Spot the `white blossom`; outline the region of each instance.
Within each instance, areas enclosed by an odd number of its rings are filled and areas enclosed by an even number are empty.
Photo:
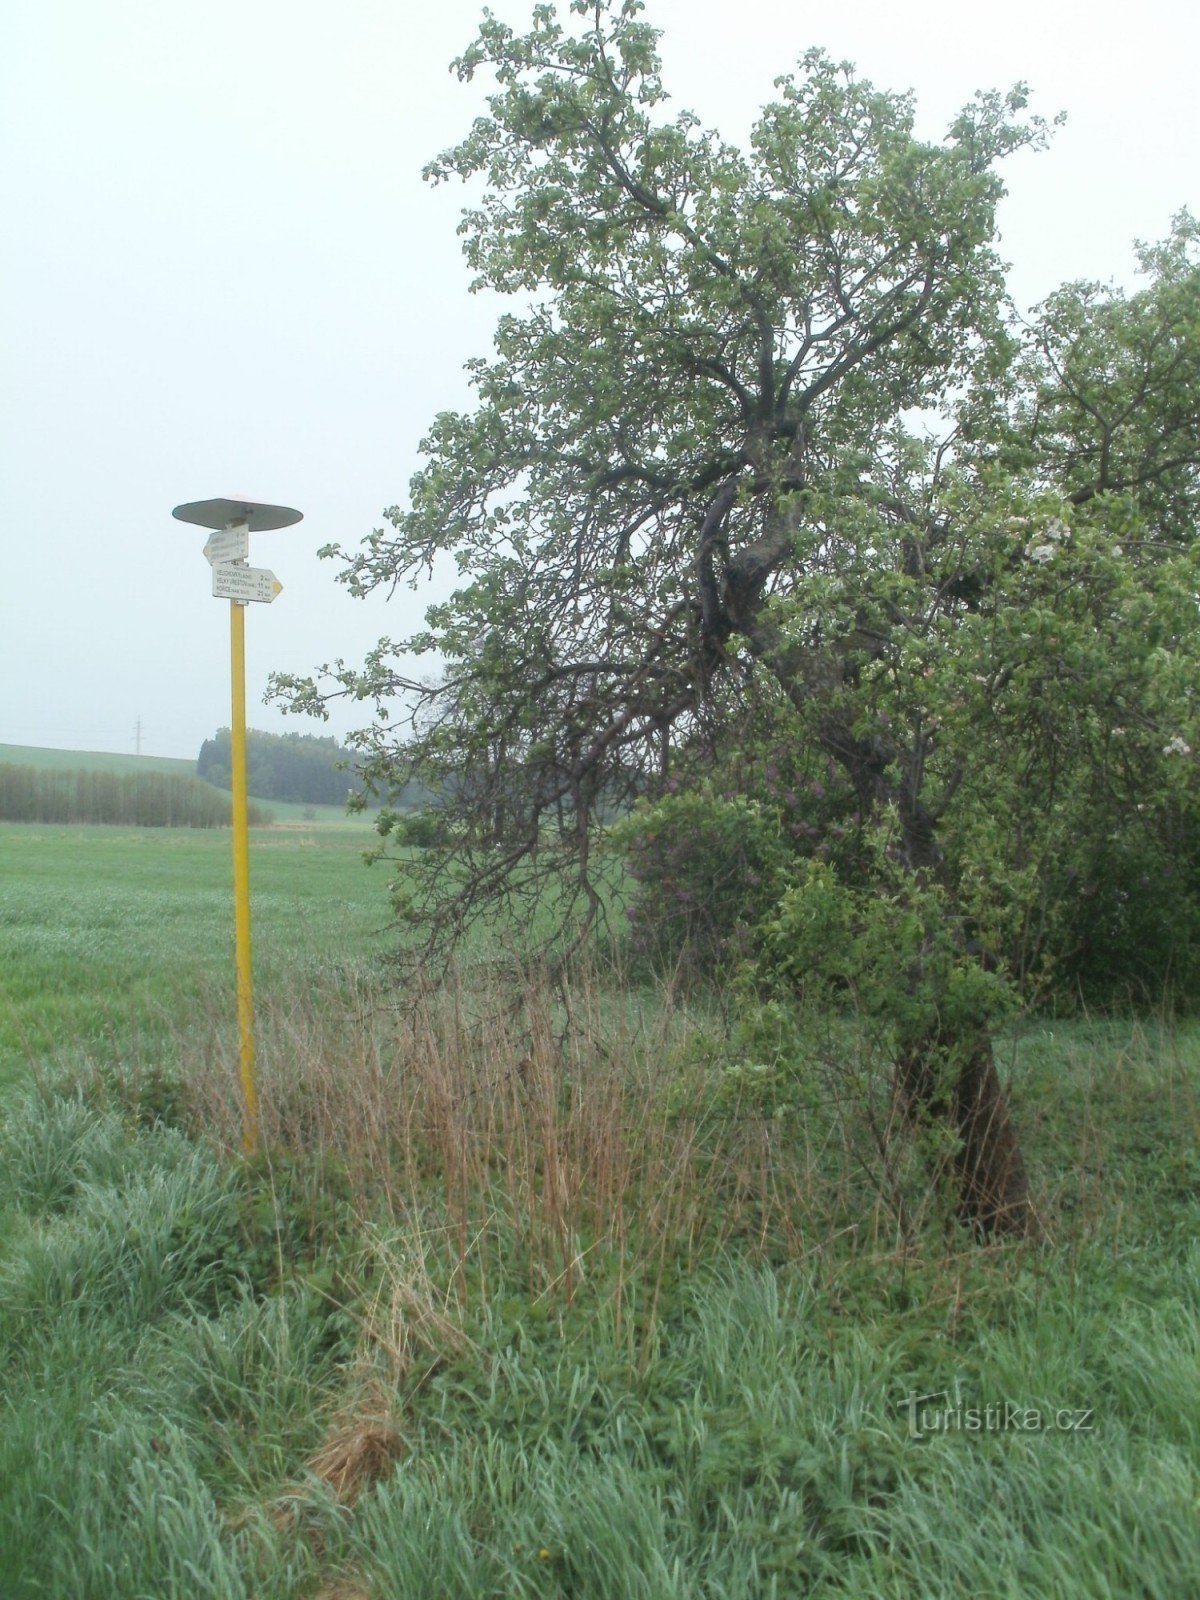
[[[1026,554],[1029,559],[1040,564],[1044,564],[1052,560],[1058,552],[1055,544],[1051,543],[1027,547]]]
[[[1163,755],[1179,755],[1186,756],[1192,753],[1190,745],[1180,736],[1176,735],[1164,746]]]

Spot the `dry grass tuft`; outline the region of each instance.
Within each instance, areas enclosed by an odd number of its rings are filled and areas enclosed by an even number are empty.
[[[310,1600],[372,1600],[371,1592],[365,1587],[360,1579],[353,1577],[342,1577],[325,1584],[312,1596]]]
[[[307,1462],[307,1467],[331,1492],[341,1504],[352,1507],[364,1493],[388,1479],[405,1451],[404,1441],[397,1429],[388,1422],[379,1420],[346,1421],[334,1428]]]
[[[359,1389],[355,1403],[346,1407],[334,1418],[319,1447],[307,1458],[305,1480],[285,1487],[266,1507],[251,1505],[225,1520],[231,1533],[251,1529],[264,1518],[277,1531],[301,1528],[311,1549],[320,1556],[325,1543],[317,1508],[314,1479],[340,1508],[349,1512],[363,1495],[387,1480],[406,1451],[404,1439],[392,1420],[388,1395],[381,1385],[369,1384]],[[345,1577],[320,1592],[331,1600],[359,1600],[366,1592],[357,1581]]]
[[[387,1364],[389,1382],[396,1388],[413,1378],[418,1382],[446,1361],[469,1355],[477,1357],[478,1352],[451,1313],[450,1290],[438,1293],[428,1270],[429,1243],[412,1224],[395,1234],[372,1228],[366,1230],[368,1243],[363,1263],[363,1275],[375,1283],[374,1295],[361,1320],[364,1350],[381,1352]]]

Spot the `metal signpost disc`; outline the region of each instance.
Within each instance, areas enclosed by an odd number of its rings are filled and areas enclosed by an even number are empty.
[[[244,525],[251,531],[268,531],[292,525],[302,520],[303,513],[290,507],[223,498],[186,503],[174,508],[172,515],[178,520],[207,528],[220,530],[231,526]]]

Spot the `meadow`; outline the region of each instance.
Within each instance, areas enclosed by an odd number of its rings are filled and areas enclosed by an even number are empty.
[[[195,760],[115,752],[94,752],[0,743],[0,763],[59,771],[85,770],[129,775],[139,773],[155,772],[170,776],[194,777],[196,768]]]
[[[910,1149],[878,1141],[879,1086],[859,1061],[852,1020],[834,1019],[787,1059],[764,1059],[728,998],[639,985],[599,964],[558,985],[488,967],[398,994],[384,964],[388,865],[362,866],[372,834],[364,823],[257,830],[251,855],[266,1153],[242,1160],[233,1021],[228,834],[0,827],[0,1363],[0,1596],[112,1600],[143,1597],[646,1597],[1152,1597],[1200,1593],[1198,1031],[1169,1019],[1024,1020],[1003,1047],[1048,1229],[1047,1243],[978,1247],[953,1224]]]
[[[147,1030],[158,1040],[196,1012],[229,1007],[232,981],[232,870],[229,830],[59,827],[0,822],[0,957],[4,972],[0,1018],[0,1080],[57,1049],[93,1050],[108,1038],[116,1049],[131,1028]],[[378,934],[387,920],[386,869],[365,870],[362,856],[377,841],[368,823],[338,819],[340,823],[252,829],[255,961],[267,985],[317,969],[329,961],[354,963],[383,945]]]

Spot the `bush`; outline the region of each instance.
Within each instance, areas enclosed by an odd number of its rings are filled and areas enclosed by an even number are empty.
[[[397,846],[425,849],[444,849],[452,842],[453,835],[446,816],[436,809],[424,809],[406,814],[381,813],[376,830],[386,837],[389,833]]]
[[[778,810],[745,796],[721,797],[705,787],[669,795],[639,809],[612,829],[611,838],[624,857],[636,887],[627,911],[634,951],[657,967],[681,965],[696,975],[710,973],[735,955],[742,935],[765,916],[778,898],[792,859],[792,846],[783,831]]]
[[[1200,866],[1195,848],[1171,850],[1158,841],[1127,829],[1095,844],[1064,870],[1070,881],[1060,899],[1050,947],[1055,992],[1060,999],[1078,998],[1089,1004],[1160,1004],[1165,996],[1175,1003],[1200,993]]]
[[[964,947],[961,931],[940,888],[919,886],[900,871],[886,893],[876,894],[842,885],[830,865],[807,862],[762,924],[753,972],[761,987],[795,997],[820,1014],[849,1006],[869,1031],[897,1040],[930,1042],[945,1038],[959,1046],[990,1030],[1012,1007],[1015,997],[1003,975],[988,968]]]

